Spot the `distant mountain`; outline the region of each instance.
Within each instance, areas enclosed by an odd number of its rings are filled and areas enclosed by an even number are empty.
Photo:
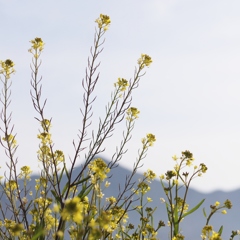
[[[215,231],[218,231],[222,224],[224,227],[222,236],[223,240],[228,240],[232,230],[240,229],[240,189],[228,192],[221,191],[217,191],[210,193],[202,193],[190,188],[188,195],[187,201],[190,209],[200,202],[203,198],[205,201],[201,207],[195,212],[184,219],[181,225],[182,234],[185,236],[185,240],[200,240],[201,230],[206,222],[202,209],[205,208],[207,215],[210,211],[210,205],[214,204],[218,200],[221,204],[227,199],[231,200],[233,206],[232,210],[228,210],[226,215],[217,212],[212,218],[209,225],[213,225]],[[160,198],[166,198],[159,180],[155,180],[150,185],[151,189],[147,196],[152,198],[154,202],[148,203],[148,206],[153,208],[158,207],[154,215],[154,221],[156,221],[156,226],[161,219],[165,222],[166,226],[160,229],[158,236],[161,240],[169,240],[169,228],[167,225],[167,215],[165,207],[165,204],[161,203]],[[111,186],[104,191],[104,197],[117,196],[119,192],[119,188],[122,189],[125,182],[126,176],[130,176],[131,171],[119,165],[117,168],[112,169],[110,173],[111,177],[108,181],[111,182]],[[139,215],[134,211],[130,212],[129,222],[130,222],[137,226],[139,219]],[[31,188],[34,192],[35,181],[39,176],[31,176]],[[134,182],[143,177],[142,174],[137,173],[134,178]],[[81,166],[75,168],[74,172],[74,176],[77,176],[81,168]],[[64,186],[67,181],[66,176],[63,176],[63,182],[62,186]],[[4,204],[4,199],[2,198],[0,203]]]

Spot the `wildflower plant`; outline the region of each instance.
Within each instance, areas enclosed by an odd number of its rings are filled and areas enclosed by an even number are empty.
[[[52,119],[45,116],[46,100],[42,100],[42,79],[39,75],[41,63],[41,57],[45,44],[41,38],[37,37],[30,41],[31,45],[29,51],[32,55],[31,73],[31,95],[33,106],[37,113],[36,119],[39,123],[40,129],[37,137],[40,141],[37,156],[38,160],[41,164],[40,175],[35,184],[35,189],[29,189],[28,184],[31,180],[32,171],[29,166],[22,166],[19,174],[17,170],[18,157],[16,157],[17,143],[11,116],[8,112],[11,94],[10,88],[11,84],[10,76],[15,72],[14,64],[11,60],[1,61],[1,79],[3,86],[1,101],[3,107],[1,113],[2,125],[1,130],[3,134],[1,138],[1,143],[9,160],[7,164],[9,175],[5,173],[4,180],[1,184],[2,196],[6,196],[8,208],[5,212],[1,206],[1,223],[0,238],[7,239],[14,237],[21,239],[63,239],[68,233],[71,239],[83,239],[112,238],[114,232],[121,223],[126,223],[129,210],[131,206],[132,196],[137,193],[129,191],[135,184],[132,179],[137,170],[149,147],[153,145],[155,137],[152,133],[142,140],[142,146],[137,161],[134,166],[132,175],[128,177],[124,188],[117,197],[108,197],[104,200],[103,186],[107,187],[111,184],[107,181],[110,170],[118,165],[118,163],[126,151],[126,144],[130,141],[135,122],[140,112],[137,108],[131,106],[132,92],[138,87],[140,79],[144,74],[143,69],[151,64],[152,60],[148,55],[142,54],[138,61],[132,81],[120,77],[114,85],[114,89],[109,103],[106,107],[106,116],[100,120],[98,129],[89,137],[87,131],[91,123],[93,105],[95,98],[94,94],[95,87],[99,80],[99,73],[95,73],[99,66],[98,60],[104,42],[103,37],[111,23],[109,16],[101,14],[96,21],[97,25],[94,41],[94,45],[91,49],[91,56],[88,60],[88,65],[85,78],[82,82],[84,91],[82,112],[82,125],[79,131],[78,139],[73,141],[75,153],[71,160],[71,166],[67,166],[63,151],[55,148],[51,133]],[[112,135],[116,124],[124,120],[126,114],[126,130],[120,143],[110,163],[106,163],[96,155],[103,151],[102,146],[105,140]],[[73,170],[84,156],[85,161],[78,175],[74,177]],[[139,190],[145,181],[141,181],[135,189]],[[64,173],[67,177],[67,182],[62,182]],[[129,197],[125,196],[126,192],[130,192]],[[20,187],[20,179],[23,183],[23,187]]]
[[[31,189],[30,184],[32,171],[29,166],[23,165],[16,155],[18,146],[16,134],[12,122],[12,115],[9,111],[11,100],[11,77],[15,70],[13,61],[9,59],[0,62],[0,77],[2,85],[0,100],[2,105],[1,116],[1,132],[0,143],[5,151],[6,163],[8,170],[0,179],[1,198],[0,209],[0,239],[37,240],[53,239],[57,240],[68,239],[94,240],[99,239],[153,240],[158,239],[158,231],[166,225],[162,220],[154,221],[154,214],[156,210],[148,205],[153,200],[147,195],[151,189],[151,183],[156,178],[156,174],[151,170],[146,171],[138,181],[133,181],[137,170],[141,167],[149,149],[156,140],[155,134],[149,133],[139,141],[140,148],[131,173],[126,179],[124,185],[119,188],[118,196],[105,196],[104,191],[111,183],[111,170],[118,167],[120,161],[127,150],[127,145],[131,139],[133,130],[140,113],[139,109],[131,105],[133,91],[138,88],[140,80],[145,73],[144,70],[152,64],[151,56],[142,53],[138,60],[132,79],[128,80],[120,76],[114,84],[109,103],[105,107],[106,111],[104,117],[100,118],[97,129],[90,134],[88,130],[91,124],[95,99],[95,88],[101,76],[97,72],[99,65],[99,56],[103,50],[104,36],[110,25],[111,21],[109,16],[101,14],[96,21],[97,25],[94,38],[94,43],[91,49],[86,70],[86,75],[82,82],[83,90],[83,105],[81,109],[82,121],[77,139],[73,141],[74,153],[70,160],[70,166],[66,163],[64,151],[55,147],[51,131],[53,119],[45,114],[46,100],[42,99],[42,78],[40,74],[41,58],[45,44],[41,38],[37,37],[30,41],[31,45],[29,51],[32,56],[31,73],[31,99],[37,115],[36,119],[39,123],[37,160],[40,164],[40,171],[39,178],[35,179],[35,188]],[[191,167],[194,159],[190,151],[185,151],[180,158],[174,156],[173,159],[176,163],[175,167],[160,177],[162,186],[167,198],[165,202],[170,228],[170,240],[185,239],[180,230],[181,221],[200,207],[204,200],[189,210],[189,206],[186,201],[190,183],[194,177],[200,176],[207,171],[206,165],[202,164],[193,167],[193,173],[183,172],[183,168]],[[117,146],[110,162],[106,162],[98,156],[105,150],[103,146],[106,140],[113,135],[116,125],[125,120],[125,128],[122,139]],[[213,214],[221,209],[224,215],[231,206],[231,202],[227,199],[222,206],[217,202],[212,206],[209,216],[204,212],[207,219],[206,224],[202,231],[202,239],[220,239],[222,228],[216,233],[208,223]],[[135,227],[129,218],[130,211],[136,211],[139,217],[139,224]],[[73,173],[75,168],[84,159],[78,175]],[[233,231],[231,236],[232,240],[239,232]],[[180,187],[185,189],[184,195],[180,195]]]

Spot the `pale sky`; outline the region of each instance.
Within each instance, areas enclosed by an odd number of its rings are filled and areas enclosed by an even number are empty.
[[[179,155],[184,150],[190,150],[194,155],[196,164],[205,163],[208,167],[208,171],[204,176],[193,181],[193,187],[201,191],[224,190],[232,190],[240,187],[239,175],[240,161],[240,66],[240,0],[229,1],[221,0],[151,0],[147,1],[139,0],[109,1],[105,0],[71,1],[52,1],[0,0],[1,31],[0,40],[0,60],[10,59],[15,62],[16,73],[12,78],[12,103],[9,110],[13,111],[13,121],[17,134],[19,167],[28,164],[37,172],[37,163],[36,153],[39,142],[36,138],[39,127],[34,117],[39,115],[34,112],[30,96],[30,68],[31,56],[27,51],[30,47],[29,40],[40,36],[46,44],[42,57],[40,72],[43,77],[43,97],[47,97],[46,118],[52,118],[53,127],[52,131],[55,148],[63,150],[67,158],[73,156],[72,140],[76,138],[81,122],[79,109],[82,105],[82,93],[81,84],[94,35],[95,20],[101,13],[109,15],[112,21],[111,25],[105,36],[104,50],[101,56],[100,79],[96,92],[98,96],[95,105],[93,127],[97,126],[99,116],[103,116],[105,106],[110,99],[110,93],[118,77],[129,79],[133,77],[134,69],[142,52],[152,56],[153,63],[141,81],[139,87],[133,95],[133,106],[139,108],[141,114],[135,125],[135,130],[126,156],[122,159],[121,164],[131,168],[137,156],[138,149],[141,145],[141,138],[150,132],[156,135],[157,141],[149,151],[141,171],[151,168],[159,175],[172,168],[175,163],[170,159],[174,154]],[[115,148],[120,142],[123,128],[121,124],[114,137],[108,143],[104,157],[111,157]],[[7,159],[0,150],[2,173]]]

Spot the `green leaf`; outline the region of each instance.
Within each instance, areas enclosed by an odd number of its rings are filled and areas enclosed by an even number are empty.
[[[82,199],[89,194],[93,187],[93,185],[92,184],[87,187],[86,188],[86,184],[85,183],[82,187],[82,189],[80,193],[79,192],[78,197]]]
[[[220,236],[221,236],[221,235],[223,231],[223,225],[222,225],[219,230],[218,232]]]
[[[174,208],[174,235],[175,237],[178,233],[179,229],[179,223],[178,219],[179,215],[178,217],[178,212],[177,203],[176,206]]]
[[[124,232],[120,232],[122,233],[128,237],[130,240],[131,238],[129,234],[128,236],[128,234]]]
[[[182,215],[182,219],[183,218],[192,213],[196,211],[202,204],[205,200],[204,198],[202,201],[193,208],[184,214]]]
[[[62,169],[61,173],[59,177],[59,181],[60,183],[63,175],[63,173],[65,169],[65,164],[64,162],[64,167]]]
[[[87,177],[73,184],[71,184],[71,187],[75,186],[87,181],[92,177],[88,176]]]
[[[44,236],[43,233],[44,235],[44,230],[42,229],[37,231],[36,231],[34,235],[31,239],[32,240],[38,240],[38,238]]]
[[[203,209],[203,213],[205,218],[207,218],[206,212],[204,207]]]
[[[32,240],[44,240],[45,236],[44,238],[44,227],[45,223],[44,220],[41,222],[36,224],[36,228],[33,236],[31,239]]]

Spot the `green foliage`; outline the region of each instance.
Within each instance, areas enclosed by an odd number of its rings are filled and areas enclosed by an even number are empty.
[[[157,207],[153,209],[147,205],[153,200],[147,196],[152,181],[156,178],[156,174],[150,170],[144,173],[140,180],[134,183],[133,178],[137,171],[142,165],[142,161],[146,156],[148,150],[156,140],[155,136],[149,132],[141,141],[141,146],[131,174],[126,179],[123,189],[119,189],[119,196],[110,196],[104,197],[104,189],[109,187],[110,173],[112,169],[117,167],[127,149],[127,145],[131,138],[135,122],[140,112],[137,108],[131,106],[132,100],[132,93],[139,85],[139,81],[144,74],[143,70],[152,63],[151,57],[143,53],[138,59],[133,78],[129,81],[123,78],[118,78],[106,109],[105,117],[99,120],[98,129],[89,136],[87,131],[91,123],[95,87],[99,80],[99,74],[95,74],[99,66],[98,60],[104,42],[103,37],[108,29],[111,22],[110,17],[101,14],[96,21],[97,25],[93,46],[86,70],[86,76],[82,83],[83,89],[82,124],[79,129],[78,140],[73,142],[75,152],[71,159],[71,166],[67,166],[64,152],[55,148],[51,133],[52,119],[45,116],[46,100],[41,99],[42,87],[42,79],[39,75],[41,62],[40,58],[44,48],[44,43],[41,38],[36,38],[31,41],[31,47],[29,51],[32,55],[31,94],[33,106],[38,115],[36,118],[40,125],[41,129],[37,137],[40,141],[36,159],[41,163],[40,176],[36,181],[34,190],[29,188],[32,172],[29,166],[22,166],[20,172],[17,171],[18,159],[16,155],[18,145],[12,122],[12,116],[8,109],[11,101],[11,75],[15,72],[12,60],[0,61],[1,68],[0,73],[2,85],[1,101],[2,105],[1,117],[2,123],[1,129],[2,133],[1,144],[6,152],[8,172],[1,179],[1,202],[5,202],[6,210],[0,204],[0,239],[34,240],[57,239],[124,239],[128,240],[135,239],[158,239],[157,234],[165,225],[164,221],[154,222],[154,213]],[[204,201],[204,199],[189,210],[187,202],[187,196],[190,184],[194,177],[200,176],[207,171],[206,165],[193,166],[193,172],[183,172],[183,169],[191,167],[194,159],[192,153],[188,151],[183,151],[181,157],[172,157],[176,164],[173,169],[160,176],[160,180],[167,200],[161,199],[165,203],[170,229],[170,240],[185,239],[180,229],[181,222],[200,207]],[[119,145],[109,165],[97,156],[103,151],[103,144],[113,133],[117,124],[126,120],[126,128]],[[222,213],[226,213],[225,207],[229,210],[232,206],[230,201],[226,200],[223,205],[218,202],[211,206],[209,216],[204,209],[204,215],[207,220],[202,232],[202,239],[221,239],[222,226],[217,233],[213,231],[213,227],[209,225],[210,218],[218,211],[223,208]],[[139,224],[135,228],[128,217],[129,211],[136,211],[139,216]],[[82,156],[85,160],[77,177],[72,173]],[[234,238],[239,232],[233,231],[230,239]],[[63,182],[63,175],[67,175],[67,181]],[[182,194],[181,189],[185,189]]]

